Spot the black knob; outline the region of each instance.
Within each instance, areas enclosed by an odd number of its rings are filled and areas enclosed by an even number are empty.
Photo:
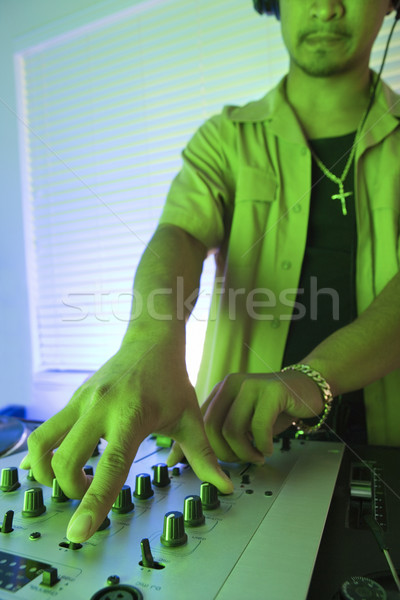
[[[110,526],[111,522],[108,516],[107,515],[96,531],[102,531],[104,530]]]
[[[7,467],[2,469],[1,474],[1,480],[0,489],[5,492],[10,492],[16,490],[20,485],[18,478],[18,469],[15,467]]]
[[[139,499],[147,499],[153,496],[154,492],[151,485],[150,475],[146,473],[143,473],[136,475],[134,496]]]
[[[43,572],[42,581],[41,585],[42,585],[46,587],[52,587],[60,581],[59,577],[58,576],[57,568],[53,567],[47,567]]]
[[[52,494],[51,499],[52,497],[52,501],[59,503],[68,501],[69,499],[65,494],[59,485],[56,478],[54,478],[53,481]]]
[[[170,547],[184,545],[187,541],[187,535],[184,529],[184,523],[183,514],[178,511],[171,511],[165,514],[164,519],[163,533],[160,538],[161,543],[165,546]]]
[[[83,470],[86,475],[90,475],[93,476],[94,474],[93,466],[89,465],[85,465],[83,468]]]
[[[43,493],[41,488],[31,488],[25,491],[23,508],[22,513],[22,517],[35,517],[40,515],[45,512],[46,508],[43,501]]]
[[[126,514],[134,509],[134,504],[132,501],[131,493],[131,489],[129,485],[124,485],[119,493],[119,494],[112,507],[112,511],[118,514]]]
[[[140,543],[142,560],[140,562],[141,566],[148,568],[154,568],[155,566],[155,562],[151,551],[150,544],[148,538],[143,538]]]
[[[184,526],[195,527],[204,524],[205,518],[203,514],[202,507],[201,498],[197,495],[191,495],[184,498]]]
[[[153,467],[154,471],[153,479],[152,483],[158,487],[165,487],[170,484],[170,480],[167,465],[163,463],[159,463]]]
[[[12,526],[14,514],[14,510],[10,510],[6,512],[4,516],[2,525],[0,529],[0,532],[5,534],[7,533],[11,533],[13,530]]]
[[[208,510],[212,510],[218,508],[220,504],[218,497],[218,491],[216,487],[212,484],[208,482],[203,482],[200,487],[200,496],[203,509]]]

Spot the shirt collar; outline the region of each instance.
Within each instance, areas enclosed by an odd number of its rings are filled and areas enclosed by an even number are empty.
[[[294,143],[307,144],[307,143],[297,118],[286,97],[286,76],[281,79],[277,86],[260,99],[249,103],[241,107],[230,106],[226,108],[226,115],[231,121],[243,123],[250,122],[267,122],[269,130],[276,135]],[[400,95],[396,94],[386,83],[381,80],[378,85],[374,102],[365,124],[358,150],[359,155],[366,149],[378,143],[400,125]],[[372,70],[373,83],[376,82],[377,74]]]

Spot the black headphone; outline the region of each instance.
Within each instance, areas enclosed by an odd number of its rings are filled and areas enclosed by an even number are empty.
[[[260,15],[264,14],[269,15],[274,15],[279,21],[280,15],[279,0],[253,0],[254,8]],[[394,1],[394,7],[397,12],[396,19],[400,19],[400,0]]]
[[[271,15],[275,15],[276,19],[280,19],[279,0],[253,0],[255,10],[261,15],[264,14]]]

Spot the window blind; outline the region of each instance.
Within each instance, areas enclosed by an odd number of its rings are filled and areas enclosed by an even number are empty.
[[[118,349],[129,319],[132,282],[139,259],[155,228],[171,181],[181,165],[180,152],[196,129],[207,117],[219,111],[225,103],[241,104],[264,95],[287,71],[288,58],[281,39],[279,24],[273,19],[257,17],[249,0],[203,0],[199,3],[176,0],[153,0],[118,10],[118,1],[113,2],[114,10],[108,17],[90,21],[59,34],[62,25],[57,22],[57,35],[52,36],[48,26],[44,39],[16,53],[16,74],[21,116],[21,156],[27,256],[35,371],[71,372],[95,370]],[[202,348],[213,276],[213,258],[206,262],[199,301],[188,326],[187,357],[191,379],[195,379]],[[387,62],[385,78],[395,88],[400,89],[400,40],[397,31]],[[378,68],[391,21],[387,20],[374,49],[373,66]]]

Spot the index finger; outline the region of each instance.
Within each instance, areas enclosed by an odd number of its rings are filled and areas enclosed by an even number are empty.
[[[67,537],[71,542],[81,543],[90,538],[97,530],[104,520],[116,499],[128,476],[130,468],[139,446],[144,437],[130,434],[129,440],[118,438],[115,434],[110,440],[97,465],[94,477],[78,508],[72,517],[67,528]]]

